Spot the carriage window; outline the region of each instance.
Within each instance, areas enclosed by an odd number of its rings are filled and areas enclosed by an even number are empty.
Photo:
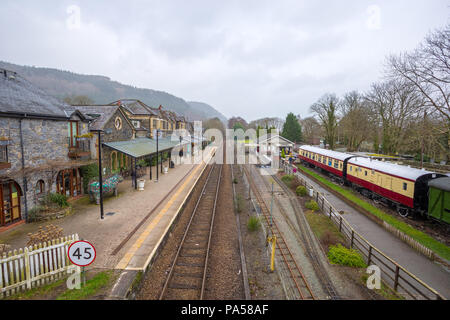
[[[365,176],[367,176],[367,171],[365,169]]]
[[[336,161],[334,161],[334,168],[338,168],[338,162]]]
[[[350,171],[352,171],[352,166],[350,166]]]
[[[403,190],[406,191],[407,189],[407,183],[403,183]]]
[[[371,170],[371,174],[374,175],[375,173],[375,171],[373,170]]]

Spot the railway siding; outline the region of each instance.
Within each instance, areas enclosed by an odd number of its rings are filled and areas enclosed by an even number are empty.
[[[432,279],[432,285],[440,289],[444,290],[445,296],[442,295],[425,283],[412,273],[403,267],[376,247],[363,236],[356,231],[330,202],[326,199],[324,194],[318,192],[316,187],[297,174],[303,184],[314,190],[314,196],[322,210],[339,228],[349,241],[350,246],[355,247],[363,254],[368,264],[377,264],[381,269],[383,274],[389,285],[407,295],[413,299],[446,299],[443,297],[448,295],[448,273],[435,264],[412,251],[408,252],[401,246],[409,248],[403,244],[392,242],[392,238],[382,236],[367,224],[367,220],[363,223],[362,228],[366,236],[373,241],[383,244],[382,248],[392,252],[393,249],[398,255],[390,255],[407,262],[408,269],[413,269],[413,272],[418,272],[420,277],[429,283]],[[292,173],[292,168],[285,167],[288,173]]]
[[[449,267],[450,265],[450,261],[446,258],[450,253],[448,247],[427,235],[398,220],[394,220],[399,223],[393,222],[394,218],[386,214],[388,220],[385,220],[345,196],[332,188],[303,168],[298,168],[307,176],[314,181],[349,205],[356,208],[360,212],[379,225],[410,246],[428,258],[439,262]],[[413,233],[417,236],[422,234],[426,238],[420,242],[412,237],[412,236],[399,229],[399,224],[401,228],[409,233]],[[442,256],[432,249],[436,249],[440,252],[444,253],[445,257]],[[292,168],[288,169],[292,172]],[[426,245],[422,242],[426,242]]]

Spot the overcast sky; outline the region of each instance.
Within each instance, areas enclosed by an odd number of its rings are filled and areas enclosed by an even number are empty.
[[[101,74],[125,84],[166,91],[184,99],[208,103],[228,117],[239,115],[248,120],[269,116],[285,117],[288,112],[307,116],[310,105],[326,92],[334,92],[339,95],[351,90],[363,91],[381,77],[384,59],[387,54],[413,49],[430,30],[441,27],[449,22],[450,2],[437,0],[379,1],[348,0],[334,1],[245,1],[192,0],[186,1],[43,1],[0,0],[0,59],[12,63],[57,68],[85,74]]]

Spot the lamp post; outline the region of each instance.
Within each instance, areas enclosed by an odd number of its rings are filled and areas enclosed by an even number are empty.
[[[156,153],[157,157],[156,166],[156,178],[155,182],[158,182],[159,174],[158,169],[159,153],[159,137],[160,129],[157,129],[156,132]]]
[[[103,189],[102,168],[102,155],[101,151],[102,147],[101,136],[101,132],[105,132],[107,134],[111,132],[111,131],[112,130],[108,129],[104,131],[102,130],[93,130],[91,131],[96,131],[98,135],[98,157],[99,165],[98,163],[99,171],[99,187],[100,207],[100,215],[101,219],[104,219],[103,197]]]

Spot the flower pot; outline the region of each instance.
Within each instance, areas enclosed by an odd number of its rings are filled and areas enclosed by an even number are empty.
[[[138,189],[139,191],[143,191],[144,190],[145,180],[143,179],[139,179],[138,182]]]

